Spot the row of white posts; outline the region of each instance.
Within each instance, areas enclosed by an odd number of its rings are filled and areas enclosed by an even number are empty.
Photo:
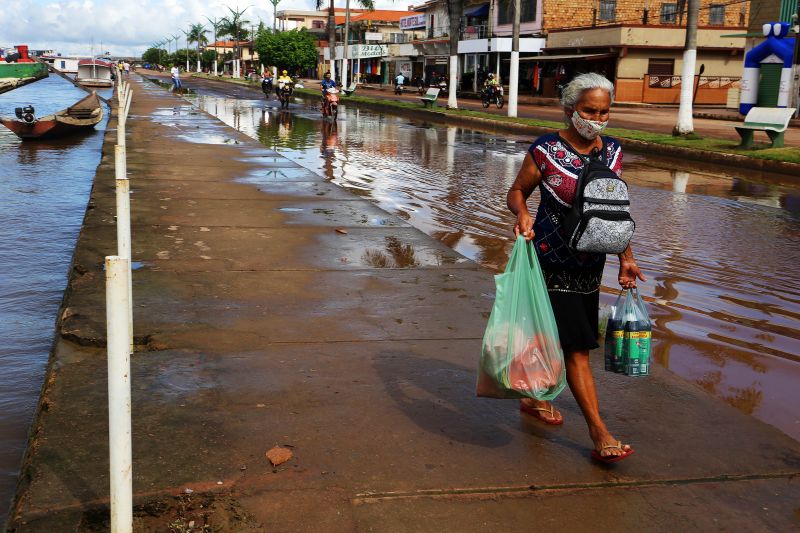
[[[130,360],[133,348],[131,251],[130,202],[130,187],[127,175],[125,128],[133,94],[128,83],[121,78],[117,88],[118,108],[117,141],[115,148],[116,215],[118,251],[116,256],[105,257],[107,342],[108,360],[109,430],[111,531],[115,533],[131,533],[133,524],[132,507],[132,454]]]

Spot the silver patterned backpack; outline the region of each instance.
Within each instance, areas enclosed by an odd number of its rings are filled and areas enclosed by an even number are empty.
[[[561,138],[562,143],[582,159],[584,165],[577,182],[575,200],[564,218],[563,228],[565,240],[570,248],[578,252],[603,253],[620,254],[626,249],[635,231],[635,223],[631,217],[629,210],[630,204],[627,185],[615,172],[608,167],[606,160],[607,148],[604,140],[599,157],[595,155],[588,156],[581,154]]]

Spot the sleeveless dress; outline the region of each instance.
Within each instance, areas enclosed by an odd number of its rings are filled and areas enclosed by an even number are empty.
[[[557,133],[540,136],[528,150],[542,177],[539,188],[541,196],[533,227],[535,235],[533,242],[544,276],[558,328],[561,345],[565,352],[596,349],[599,345],[597,341],[599,335],[598,326],[599,291],[605,260],[605,254],[574,252],[568,247],[562,227],[563,218],[574,200],[577,181],[583,167],[583,161],[565,144]],[[619,142],[610,137],[601,137],[604,142],[605,160],[610,169],[620,175],[622,164],[622,151]],[[593,157],[601,155],[596,149]]]

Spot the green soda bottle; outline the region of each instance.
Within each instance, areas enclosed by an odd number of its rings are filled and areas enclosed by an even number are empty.
[[[625,324],[623,344],[624,346],[624,374],[631,376],[642,376],[649,375],[649,360],[651,348],[651,342],[652,332],[650,322],[643,320],[633,320]]]

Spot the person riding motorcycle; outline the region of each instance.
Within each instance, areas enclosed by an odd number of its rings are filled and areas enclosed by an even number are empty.
[[[490,95],[494,93],[498,86],[498,81],[494,78],[494,74],[489,73],[486,80],[484,82],[484,90],[490,93]]]
[[[332,78],[330,72],[326,72],[323,78],[320,83],[322,95],[321,94],[322,101],[322,105],[325,106],[327,102],[326,101],[326,97],[329,89],[335,89],[337,86],[336,82]]]
[[[336,88],[336,83],[331,77],[331,72],[326,72],[323,79],[320,83],[322,92],[323,100],[329,88]]]
[[[273,80],[271,72],[267,70],[264,75],[261,82],[262,90],[267,97],[269,97],[269,95],[272,91],[273,85]]]
[[[278,78],[276,88],[276,93],[280,98],[280,92],[284,85],[288,85],[290,89],[290,93],[291,95],[291,90],[294,82],[292,78],[288,74],[287,70],[283,70],[281,74]]]

